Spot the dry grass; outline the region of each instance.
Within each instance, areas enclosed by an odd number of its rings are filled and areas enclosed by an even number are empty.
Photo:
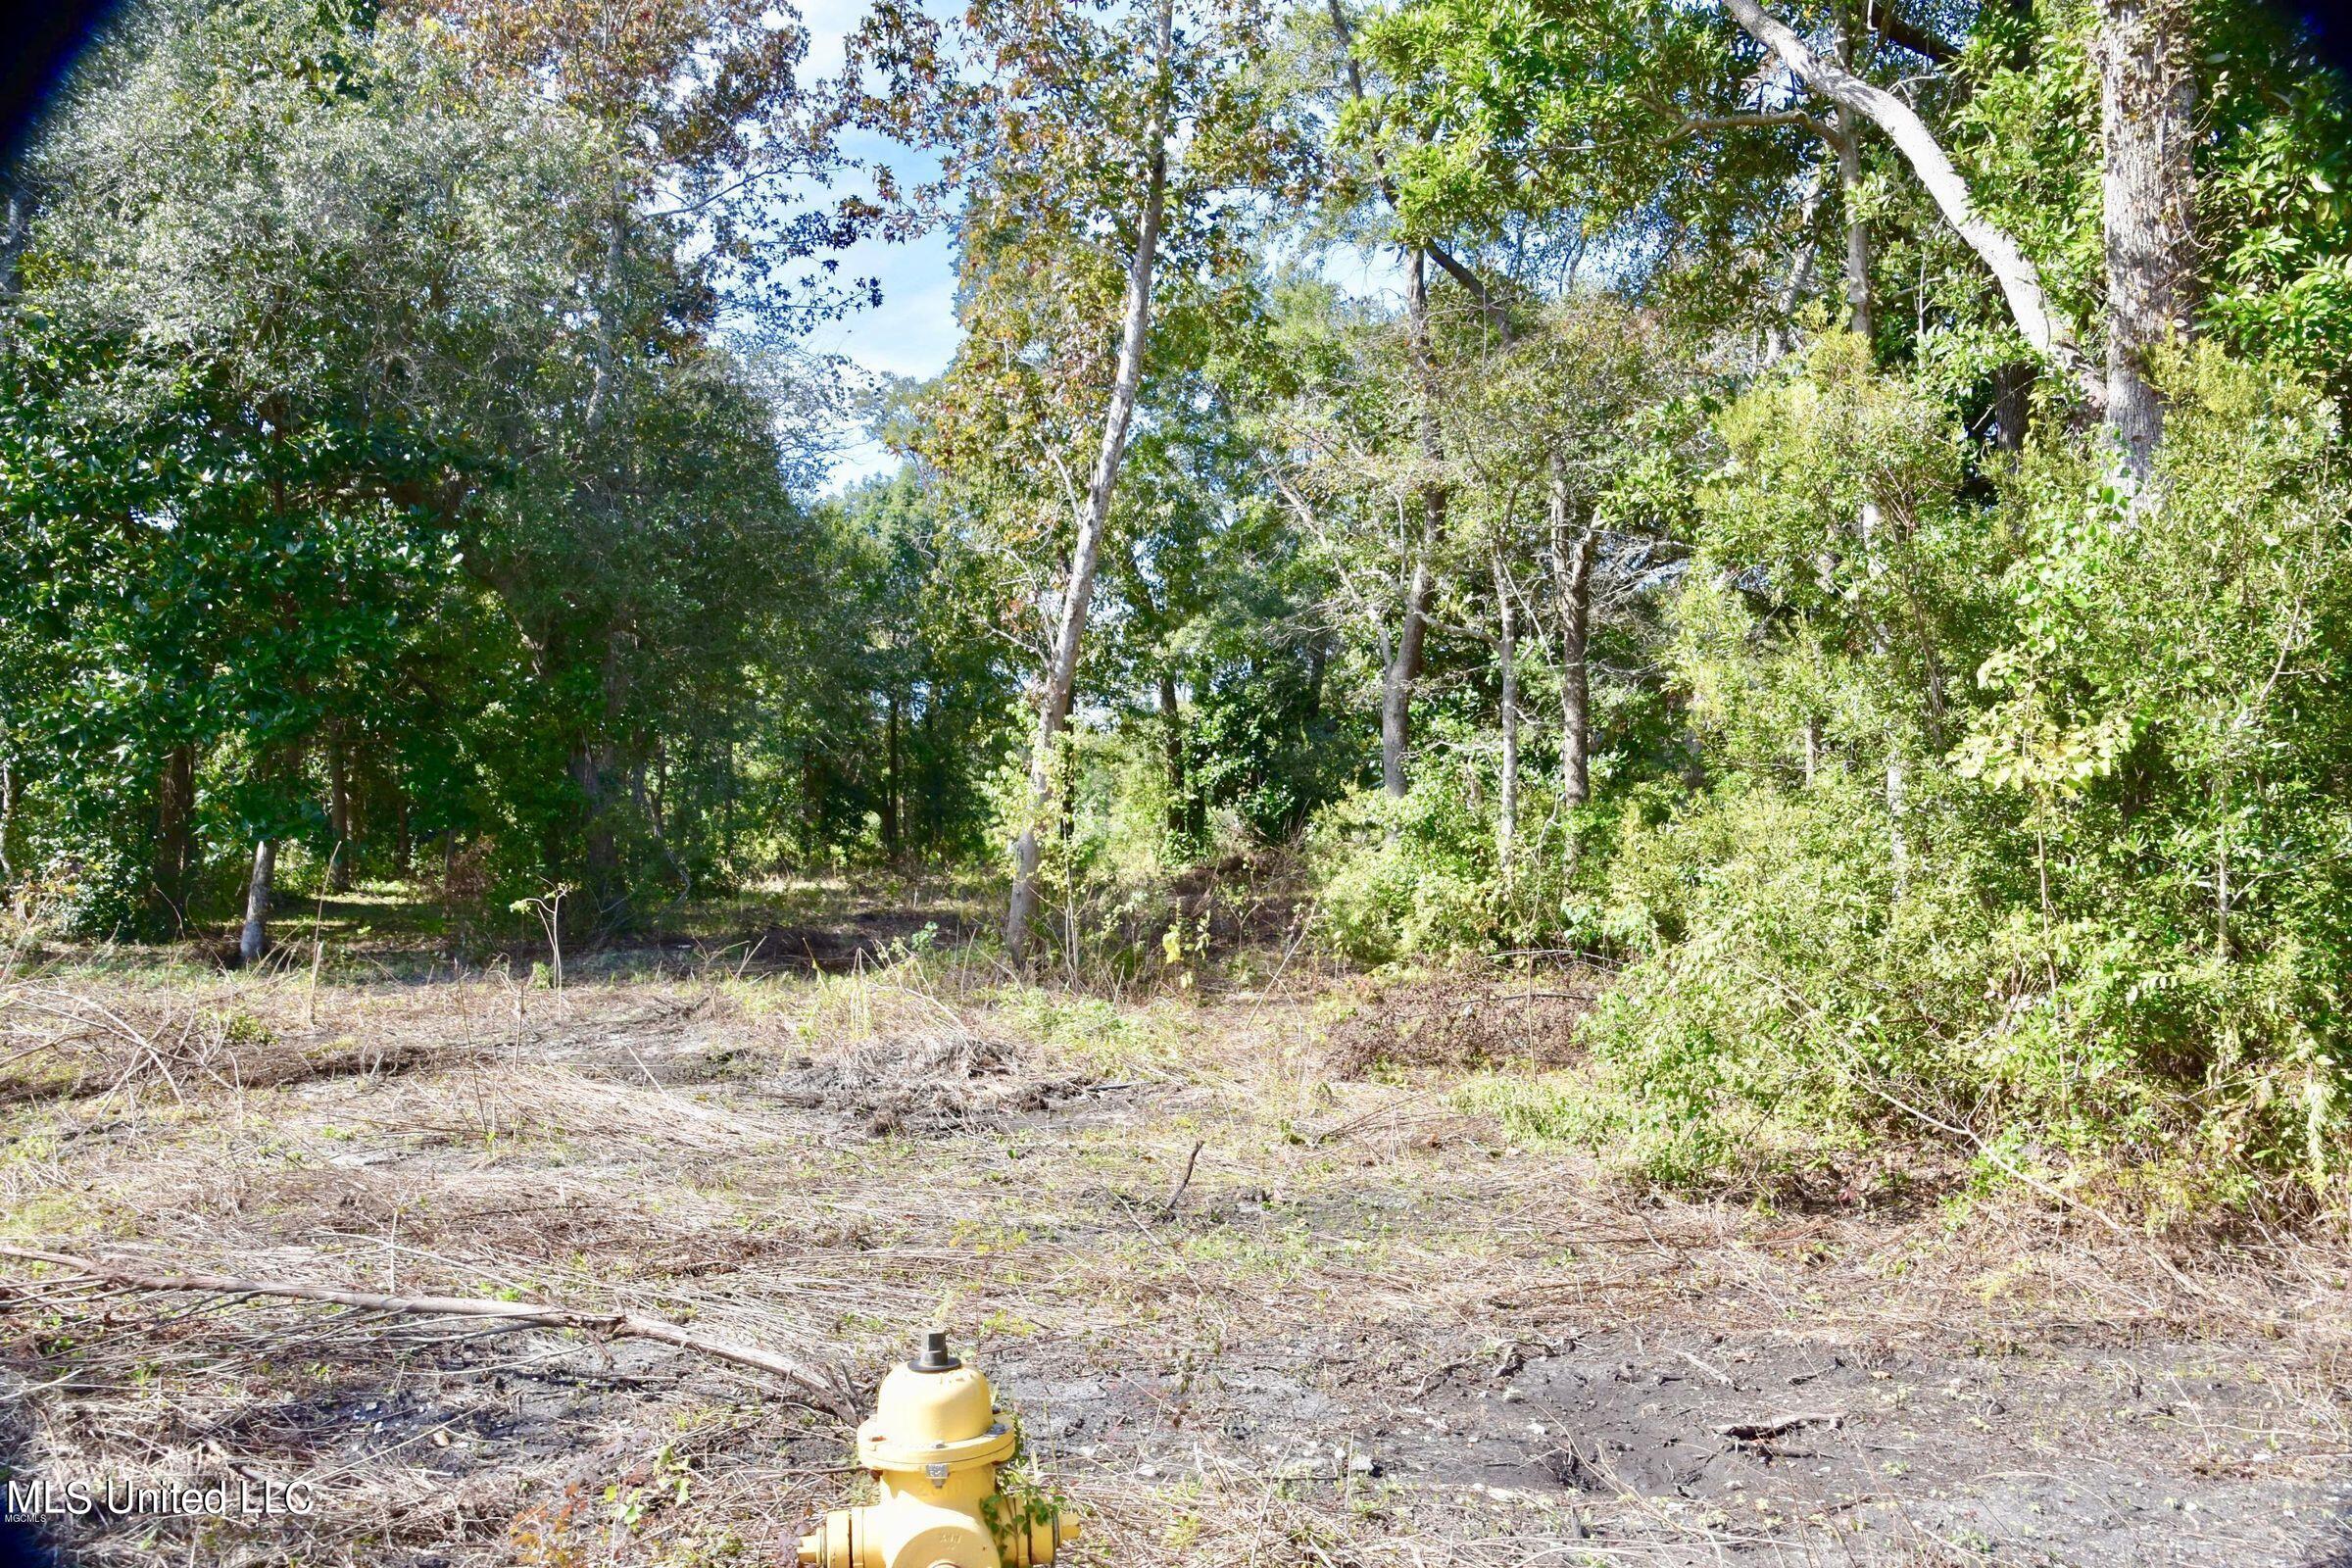
[[[1120,1001],[1020,988],[950,954],[844,974],[743,976],[728,968],[544,992],[498,974],[415,983],[183,976],[170,983],[53,970],[0,987],[0,1206],[10,1238],[152,1262],[389,1291],[516,1295],[651,1314],[839,1364],[865,1389],[921,1326],[944,1321],[997,1377],[1050,1477],[1095,1517],[1091,1561],[1253,1563],[2310,1561],[2334,1548],[2328,1486],[2346,1469],[2346,1269],[2334,1243],[2283,1236],[2172,1250],[2027,1201],[1794,1214],[1629,1192],[1582,1156],[1521,1148],[1455,1102],[1450,1064],[1335,1079],[1327,982]],[[845,1429],[777,1385],[662,1348],[260,1300],[136,1296],[15,1267],[0,1341],[24,1457],[53,1476],[308,1478],[321,1501],[307,1519],[83,1523],[73,1544],[88,1562],[684,1564],[764,1560],[808,1512],[844,1496]],[[1834,1403],[1841,1420],[1781,1453],[1713,1428]],[[1168,1195],[1196,1144],[1200,1164],[1170,1214]]]

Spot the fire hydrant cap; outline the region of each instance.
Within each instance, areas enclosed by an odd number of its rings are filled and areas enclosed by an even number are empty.
[[[962,1362],[949,1351],[946,1331],[932,1330],[926,1332],[923,1348],[919,1355],[906,1365],[912,1370],[925,1373],[936,1373],[956,1370],[962,1366]]]
[[[917,1469],[936,1464],[961,1465],[1008,1456],[1014,1436],[996,1419],[993,1391],[981,1372],[945,1356],[944,1344],[926,1348],[925,1360],[948,1359],[952,1364],[943,1370],[922,1370],[917,1362],[895,1367],[882,1381],[874,1415],[859,1427],[860,1462],[877,1469]]]

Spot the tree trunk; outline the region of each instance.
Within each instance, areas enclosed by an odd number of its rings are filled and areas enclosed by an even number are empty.
[[[902,857],[901,796],[901,700],[895,686],[887,695],[886,768],[883,802],[882,828],[886,855],[895,864]]]
[[[586,881],[595,916],[601,921],[607,909],[622,903],[617,843],[612,817],[614,787],[621,772],[613,746],[603,737],[582,739],[574,748],[571,764],[572,777],[583,801],[583,845]]]
[[[1900,735],[1890,728],[1886,736],[1887,751],[1885,768],[1885,794],[1889,825],[1889,860],[1895,897],[1899,900],[1907,894],[1909,858],[1905,827],[1907,800],[1907,775]],[[1883,514],[1876,502],[1864,502],[1859,513],[1858,529],[1868,574],[1876,579],[1884,569],[1880,542]],[[1870,620],[1871,651],[1883,660],[1889,655],[1892,639],[1883,618],[1875,615]]]
[[[1591,570],[1597,540],[1591,525],[1571,533],[1564,461],[1557,453],[1551,458],[1550,496],[1551,558],[1561,624],[1561,694],[1563,726],[1561,745],[1561,795],[1567,806],[1583,806],[1590,801],[1590,692],[1589,652],[1591,610]]]
[[[2022,453],[2031,417],[2032,392],[2035,377],[2034,367],[2029,362],[2017,362],[1995,368],[1992,379],[1992,407],[1995,447],[2009,456],[2012,468]]]
[[[1841,183],[1846,204],[1846,292],[1849,308],[1849,328],[1861,337],[1869,363],[1875,364],[1871,325],[1869,276],[1871,258],[1867,229],[1853,213],[1861,174],[1858,132],[1850,110],[1840,110],[1839,119],[1844,131],[1839,150]],[[1906,782],[1898,736],[1890,735],[1885,780],[1890,838],[1890,861],[1897,898],[1906,892],[1908,858],[1904,827]],[[1875,503],[1865,502],[1860,513],[1859,529],[1870,575],[1877,578],[1882,568],[1878,540],[1881,530],[1881,512]],[[1873,627],[1873,649],[1884,658],[1890,642],[1883,624]]]
[[[1433,471],[1420,485],[1422,527],[1408,569],[1399,632],[1384,676],[1381,715],[1384,790],[1393,799],[1407,794],[1412,692],[1421,669],[1426,640],[1428,604],[1434,588],[1434,557],[1446,527],[1448,497],[1443,479],[1433,472],[1443,456],[1437,418],[1436,375],[1427,299],[1425,251],[1415,246],[1406,255],[1408,347],[1419,387],[1418,438],[1422,460]]]
[[[1868,231],[1860,212],[1863,172],[1860,118],[1855,110],[1839,105],[1833,115],[1839,191],[1839,211],[1844,233],[1843,288],[1847,307],[1847,328],[1868,346],[1874,341],[1870,270],[1871,255]],[[1841,69],[1850,66],[1849,41],[1842,20],[1835,32],[1837,60]]]
[[[2105,419],[2128,471],[2139,482],[2150,477],[2164,413],[2150,375],[2149,355],[2171,335],[2187,330],[2192,260],[2194,80],[2190,58],[2190,10],[2187,0],[2104,0],[2097,51],[2101,78],[2104,223],[2109,307]]]
[[[586,426],[592,431],[601,429],[608,416],[617,370],[620,325],[615,295],[620,286],[629,237],[630,196],[625,184],[616,179],[607,220],[607,252],[597,302],[598,331],[592,345],[592,379],[584,413]]]
[[[1837,113],[1838,172],[1845,240],[1844,282],[1848,328],[1868,345],[1873,339],[1869,235],[1858,207],[1863,173],[1857,118],[1852,110],[1840,108]]]
[[[1517,833],[1520,737],[1516,669],[1515,613],[1511,581],[1499,549],[1492,558],[1492,572],[1496,595],[1501,751],[1497,827],[1497,856],[1502,884],[1507,895],[1515,881],[1515,849]]]
[[[330,831],[335,843],[330,855],[328,885],[330,893],[347,893],[352,885],[351,861],[353,857],[353,813],[349,757],[342,727],[338,724],[330,729],[327,740]]]
[[[1173,0],[1160,0],[1156,22],[1154,109],[1146,136],[1151,159],[1136,246],[1128,275],[1120,351],[1099,454],[1073,549],[1055,642],[1046,676],[1030,768],[1031,810],[1014,844],[1014,870],[1004,936],[1007,956],[1017,964],[1024,960],[1037,908],[1042,853],[1038,825],[1050,809],[1054,792],[1054,761],[1067,720],[1099,557],[1140,385],[1141,366],[1148,339],[1156,250],[1166,193],[1169,71],[1173,45]]]
[[[240,938],[239,953],[241,964],[248,967],[258,964],[269,951],[268,924],[271,905],[276,848],[274,840],[264,838],[257,843],[249,883],[244,919]]]
[[[735,874],[733,867],[735,852],[735,826],[734,815],[737,787],[735,744],[731,735],[722,742],[721,834],[722,854],[727,865],[726,875],[732,878]]]
[[[1426,636],[1426,607],[1434,583],[1426,553],[1412,564],[1402,608],[1403,624],[1394,654],[1385,670],[1381,710],[1383,784],[1387,796],[1402,798],[1410,788],[1406,762],[1410,741],[1410,707],[1412,691],[1420,670]],[[1431,544],[1431,526],[1425,510],[1424,546]]]
[[[2033,409],[2032,394],[2039,372],[2035,363],[2026,359],[1995,368],[1992,379],[1993,445],[2006,456],[2012,472],[2020,462],[2031,423]],[[2031,71],[2035,57],[2034,32],[2031,24],[2034,0],[2003,0],[2019,26],[2017,41],[2008,53],[2007,64],[2010,70],[2021,73]]]
[[[173,748],[167,756],[158,780],[156,835],[152,881],[159,911],[175,933],[185,930],[196,864],[193,827],[196,788],[194,748],[184,745]]]
[[[1794,315],[1813,286],[1816,272],[1816,249],[1811,234],[1827,184],[1817,164],[1809,171],[1800,203],[1796,226],[1798,241],[1787,275],[1774,298],[1772,312],[1765,330],[1765,357],[1767,364],[1776,364],[1795,347],[1789,325]]]
[[[33,196],[14,180],[9,179],[4,203],[0,203],[0,299],[14,301],[22,282],[21,262],[29,241],[36,206]],[[23,170],[12,172],[22,177]]]
[[[1161,722],[1168,797],[1165,812],[1166,830],[1172,841],[1180,840],[1190,824],[1186,748],[1179,696],[1172,673],[1163,669],[1157,677],[1157,697]]]
[[[929,858],[938,846],[942,817],[939,803],[937,760],[939,757],[940,693],[936,685],[928,686],[920,725],[923,737],[922,755],[926,760],[919,773],[925,786],[917,791],[919,831],[917,842],[924,857]]]
[[[1889,864],[1894,899],[1899,902],[1907,898],[1910,862],[1905,823],[1907,812],[1907,772],[1905,760],[1899,750],[1890,750],[1885,770],[1885,789],[1889,824]]]
[[[1434,586],[1434,554],[1445,532],[1448,499],[1443,481],[1434,474],[1422,485],[1422,533],[1407,572],[1399,634],[1384,660],[1381,728],[1383,786],[1387,797],[1399,799],[1407,793],[1412,695],[1423,662],[1428,605]],[[1420,387],[1419,434],[1423,460],[1434,469],[1443,455],[1437,420],[1436,377],[1427,306],[1426,262],[1434,257],[1472,293],[1485,317],[1499,327],[1505,344],[1510,340],[1509,319],[1478,276],[1441,250],[1425,244],[1405,249],[1408,343]],[[1326,0],[1351,102],[1364,103],[1364,92],[1343,0]],[[1379,152],[1374,150],[1380,188],[1392,211],[1396,207],[1396,191]]]
[[[583,800],[583,848],[589,910],[594,930],[612,930],[627,924],[630,913],[628,893],[620,861],[614,817],[618,795],[626,780],[625,760],[614,737],[627,704],[627,673],[624,659],[629,634],[621,628],[608,629],[601,675],[604,703],[603,720],[597,731],[578,740],[572,758],[572,774]]]
[[[1902,100],[1815,54],[1787,24],[1762,10],[1755,0],[1720,0],[1740,26],[1777,55],[1807,85],[1838,105],[1870,119],[1893,141],[1951,226],[1986,266],[2000,286],[2016,326],[2029,344],[2057,362],[2096,407],[2104,403],[2105,383],[2084,361],[2069,332],[2053,319],[2037,270],[2011,235],[1977,213],[1964,180],[1915,111]]]
[[[18,781],[13,752],[0,747],[0,888],[12,888],[16,880],[16,870],[12,847],[17,818]]]

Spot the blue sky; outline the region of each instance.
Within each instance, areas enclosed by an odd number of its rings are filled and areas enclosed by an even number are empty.
[[[884,303],[816,328],[806,342],[811,352],[842,355],[865,369],[898,376],[927,379],[947,368],[961,334],[954,312],[955,257],[948,236],[936,231],[908,244],[863,241],[841,255],[841,275],[878,278]],[[803,19],[810,33],[808,75],[831,75],[842,63],[842,40],[865,11],[865,0],[806,0]],[[897,460],[875,441],[857,440],[845,446],[835,464],[832,484],[836,488],[895,467]],[[855,139],[849,149],[859,158],[887,161],[906,184],[937,174],[934,161],[872,136]]]
[[[884,302],[814,329],[805,346],[813,353],[839,355],[869,371],[919,379],[936,375],[949,365],[961,335],[954,308],[956,258],[947,234],[935,231],[909,244],[865,241],[841,254],[841,276],[878,278]],[[1357,296],[1396,295],[1403,281],[1394,250],[1336,245],[1316,259],[1325,277]],[[812,79],[834,74],[841,67],[843,39],[864,14],[868,0],[804,0],[803,19],[810,36],[807,74]],[[860,432],[846,432],[833,465],[829,491],[895,468],[899,459]],[[877,137],[852,137],[846,149],[860,159],[886,162],[898,172],[903,186],[937,175],[937,161]],[[935,13],[951,9],[954,0],[928,0]]]

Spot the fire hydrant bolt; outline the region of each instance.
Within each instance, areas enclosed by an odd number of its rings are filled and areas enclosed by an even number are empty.
[[[932,1331],[918,1358],[892,1370],[881,1385],[875,1414],[858,1429],[858,1460],[876,1477],[882,1496],[867,1507],[832,1511],[799,1545],[798,1560],[814,1568],[1040,1568],[1054,1561],[1059,1545],[1078,1537],[1078,1521],[1054,1513],[1018,1517],[998,1490],[998,1471],[1014,1453],[1018,1438],[999,1416],[987,1379],[949,1353],[944,1333]]]

